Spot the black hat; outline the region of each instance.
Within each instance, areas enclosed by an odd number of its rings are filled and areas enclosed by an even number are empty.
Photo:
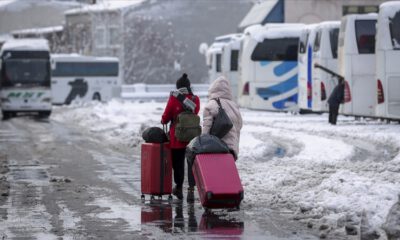
[[[186,73],[182,73],[184,74],[177,80],[176,85],[177,89],[179,89],[183,87],[185,87],[189,89],[190,87],[190,79],[189,81],[188,77]]]

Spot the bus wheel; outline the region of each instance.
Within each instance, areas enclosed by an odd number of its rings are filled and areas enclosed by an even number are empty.
[[[97,101],[101,101],[101,95],[100,94],[96,92],[93,96],[92,100]]]
[[[2,111],[2,117],[3,115],[2,120],[7,120],[13,117],[13,113],[11,112],[6,111]]]
[[[51,111],[43,111],[39,112],[39,118],[47,118],[51,115]]]

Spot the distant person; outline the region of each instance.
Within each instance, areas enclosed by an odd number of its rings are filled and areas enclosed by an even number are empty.
[[[175,186],[173,189],[173,193],[178,199],[183,200],[183,195],[182,190],[184,179],[185,152],[188,142],[181,142],[176,138],[175,133],[175,129],[177,122],[177,118],[179,114],[183,112],[188,110],[194,112],[192,113],[198,114],[200,107],[200,101],[198,97],[194,95],[190,86],[190,80],[185,72],[176,82],[176,86],[177,90],[172,91],[169,98],[168,102],[162,117],[161,124],[167,124],[171,121],[170,130],[170,145],[172,158],[172,162],[174,174],[174,178]],[[182,101],[178,100],[178,98],[182,98]]]
[[[237,160],[239,149],[240,131],[242,127],[242,118],[240,112],[239,107],[233,100],[230,83],[224,76],[219,76],[210,86],[208,92],[208,102],[204,108],[203,117],[203,128],[202,133],[209,133],[212,125],[214,117],[217,115],[219,107],[217,101],[214,99],[219,99],[222,107],[225,111],[232,122],[233,126],[231,129],[221,140],[227,144],[230,149],[233,156]]]
[[[333,125],[336,125],[339,109],[340,104],[343,103],[344,97],[344,90],[345,86],[344,81],[343,79],[339,79],[338,85],[334,88],[328,100],[329,108],[329,123]]]

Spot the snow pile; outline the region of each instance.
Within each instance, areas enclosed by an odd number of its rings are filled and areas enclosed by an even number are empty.
[[[293,212],[294,216],[305,221],[318,221],[322,223],[330,223],[332,228],[342,229],[344,220],[360,224],[363,211],[372,227],[380,228],[386,220],[389,209],[397,200],[400,189],[400,156],[398,155],[400,147],[400,126],[396,124],[388,124],[377,121],[355,121],[351,118],[339,117],[338,126],[332,126],[327,123],[327,115],[296,115],[243,110],[244,125],[241,136],[239,159],[237,164],[245,191],[245,197],[242,208],[267,207]],[[90,131],[101,134],[114,144],[126,144],[138,147],[141,141],[141,131],[148,126],[160,126],[159,122],[166,103],[148,102],[143,103],[115,100],[105,104],[98,103],[80,104],[56,108],[52,118],[58,121],[78,125]]]

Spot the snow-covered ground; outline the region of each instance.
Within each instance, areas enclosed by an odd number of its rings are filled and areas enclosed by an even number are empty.
[[[266,207],[293,214],[297,218],[308,223],[327,224],[332,228],[339,229],[348,223],[359,224],[364,213],[372,229],[380,229],[384,223],[390,207],[397,201],[400,193],[400,125],[381,122],[364,120],[356,121],[352,118],[339,117],[338,126],[332,126],[327,123],[328,115],[297,115],[246,110],[242,109],[244,124],[241,135],[239,159],[237,164],[245,191],[245,198],[242,209],[254,209]],[[52,119],[69,124],[73,124],[107,138],[111,145],[128,145],[136,149],[138,154],[141,141],[141,131],[150,126],[160,126],[160,118],[166,103],[152,102],[132,102],[120,100],[114,100],[108,103],[87,103],[54,108]]]

